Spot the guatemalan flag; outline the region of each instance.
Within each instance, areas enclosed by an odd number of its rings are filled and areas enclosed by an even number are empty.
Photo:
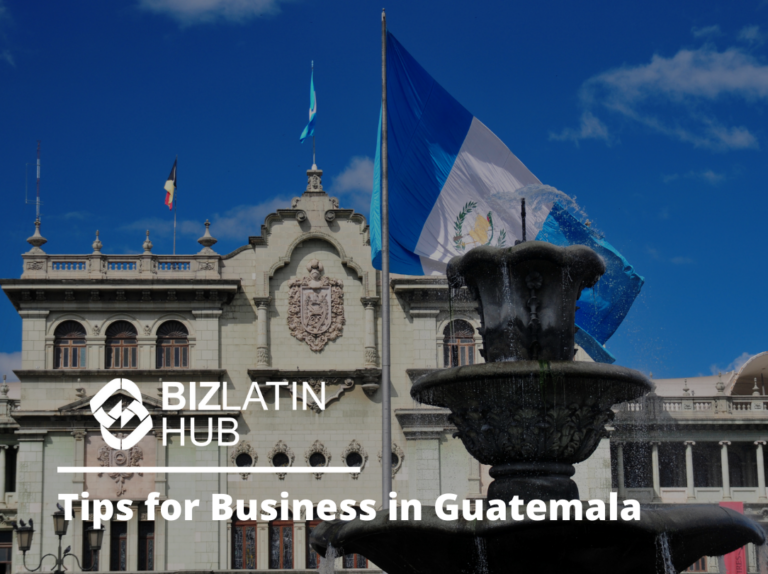
[[[621,323],[644,281],[617,251],[597,234],[572,216],[566,208],[571,199],[556,190],[553,198],[544,194],[533,198],[544,186],[505,144],[433,79],[391,34],[387,32],[387,109],[388,121],[390,268],[393,273],[412,275],[444,274],[449,259],[480,245],[510,247],[523,238],[519,197],[528,199],[525,236],[562,245],[578,243],[592,246],[606,260],[607,272],[593,289],[583,291],[576,316],[577,341],[596,361],[613,362],[613,358],[603,345]],[[372,260],[375,267],[381,270],[381,122],[380,118],[374,173],[374,182],[370,215]]]
[[[315,122],[317,107],[316,97],[313,79],[313,64],[312,66],[310,92],[310,97],[309,120],[300,137],[300,143],[304,142],[306,138],[314,136]]]

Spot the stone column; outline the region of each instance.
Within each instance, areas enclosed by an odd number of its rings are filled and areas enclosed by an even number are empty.
[[[729,475],[728,446],[732,443],[729,441],[720,441],[721,449],[721,467],[722,473],[723,495],[723,500],[731,500],[730,481]]]
[[[74,466],[79,467],[85,466],[84,460],[85,454],[85,441],[86,431],[83,429],[77,429],[70,432],[75,441]],[[85,491],[85,484],[84,473],[74,473],[72,476],[73,492],[78,493]]]
[[[617,495],[620,500],[626,498],[624,469],[624,457],[623,450],[624,442],[616,442],[617,450]]]
[[[691,502],[695,501],[695,495],[694,472],[693,465],[692,448],[695,444],[695,441],[685,441],[684,444],[686,447],[686,475],[687,497],[687,501]]]
[[[127,546],[127,571],[138,571],[138,550],[139,522],[140,516],[137,511],[138,509],[134,507],[134,515],[132,519],[127,522],[126,544]]]
[[[758,502],[768,502],[768,497],[766,497],[765,469],[763,447],[767,442],[763,440],[755,441],[756,449],[757,478],[758,484]]]
[[[158,507],[155,514],[155,542],[154,544],[155,554],[154,558],[156,571],[166,571],[167,563],[166,543],[168,527],[168,523],[162,518]],[[162,444],[162,429],[153,429],[152,433],[156,439],[156,453],[155,466],[164,467],[167,465],[167,447]],[[167,499],[167,480],[168,474],[164,473],[157,473],[155,476],[155,491],[159,493],[159,498],[162,502]]]
[[[0,445],[0,504],[4,504],[6,491],[5,489],[6,485],[6,449],[9,447],[6,445]]]
[[[657,503],[661,502],[660,491],[660,479],[659,468],[658,449],[660,442],[655,441],[651,442],[652,448],[652,474],[653,496],[652,502]]]
[[[482,486],[480,473],[481,469],[479,461],[472,456],[468,454],[469,466],[468,481],[469,485],[466,497],[468,499],[473,499],[482,498]]]
[[[257,366],[264,367],[270,366],[270,355],[268,330],[269,314],[269,306],[271,301],[271,297],[254,297],[254,302],[257,306]]]
[[[16,430],[19,443],[19,450],[17,462],[17,478],[18,516],[26,519],[31,518],[39,525],[37,535],[33,537],[32,545],[27,557],[27,564],[37,564],[42,556],[42,548],[44,537],[48,541],[44,533],[50,523],[43,520],[44,444],[47,430]],[[49,520],[48,516],[44,517]]]
[[[376,326],[375,309],[378,302],[378,298],[363,297],[361,300],[365,308],[365,318],[364,363],[366,367],[376,367],[378,364],[378,354],[376,346],[376,340],[375,336],[376,330]]]
[[[306,521],[294,521],[294,557],[293,570],[305,570],[306,560],[306,546],[307,540]]]
[[[256,539],[257,549],[256,553],[257,563],[256,565],[258,570],[269,570],[269,530],[268,532],[269,523],[265,521],[257,521],[257,535]]]

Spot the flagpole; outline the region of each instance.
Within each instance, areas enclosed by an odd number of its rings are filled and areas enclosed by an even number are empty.
[[[390,263],[389,256],[388,163],[387,132],[387,86],[386,63],[386,14],[382,9],[382,121],[381,144],[381,225],[382,281],[381,285],[382,303],[382,459],[382,509],[389,509],[390,493],[392,489],[391,440],[391,400],[390,377],[390,315],[389,278]]]
[[[174,217],[173,240],[173,255],[177,254],[176,253],[176,222],[177,200],[178,196],[177,195],[177,164],[178,156],[176,156],[174,172],[174,184],[173,205]]]

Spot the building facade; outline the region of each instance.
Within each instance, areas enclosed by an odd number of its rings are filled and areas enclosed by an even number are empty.
[[[66,539],[85,566],[100,571],[317,569],[318,557],[308,546],[309,531],[318,521],[302,512],[276,520],[211,520],[211,496],[221,493],[243,501],[289,498],[306,500],[381,499],[381,464],[390,467],[397,496],[432,504],[441,493],[455,493],[461,498],[484,498],[490,479],[486,468],[470,457],[454,433],[446,410],[417,404],[410,397],[411,383],[426,370],[483,361],[476,305],[462,292],[450,293],[444,278],[394,276],[385,290],[370,262],[369,230],[365,218],[341,206],[322,189],[322,170],[311,169],[306,190],[287,207],[267,216],[259,234],[228,255],[218,254],[207,224],[196,255],[154,255],[148,232],[140,255],[106,255],[97,236],[90,255],[47,255],[38,223],[19,279],[2,280],[2,288],[23,319],[22,366],[16,373],[21,383],[0,387],[0,560],[8,571],[23,572],[22,556],[10,534],[10,520],[33,518],[37,533],[25,560],[32,567],[58,544],[50,520],[60,494],[89,492],[89,499],[133,500],[133,519],[108,522],[101,552],[92,554],[85,543],[82,515],[72,522]],[[611,490],[650,503],[745,501],[747,512],[764,522],[768,513],[763,455],[768,419],[765,393],[738,395],[743,386],[735,372],[711,393],[681,389],[673,397],[674,382],[659,382],[656,396],[619,408],[611,438],[603,441],[594,456],[576,468],[582,499],[607,498]],[[130,447],[140,416],[125,425],[117,448],[108,444],[92,411],[95,398],[107,382],[120,376],[135,382],[153,428]],[[381,297],[389,297],[392,311],[392,453],[381,453]],[[195,521],[150,519],[142,502],[150,492],[159,492],[161,500],[200,499]],[[143,473],[141,466],[232,467],[230,474]],[[185,386],[187,405],[164,411],[160,388],[171,381]],[[203,382],[215,383],[211,404],[247,406],[247,410],[206,410],[200,405]],[[254,474],[245,468],[266,467],[315,467],[317,472]],[[360,556],[339,557],[338,569],[377,569]],[[133,398],[123,390],[104,402],[104,411],[116,413]],[[221,445],[214,429],[231,427],[236,420],[239,436],[235,445]],[[60,467],[125,467],[125,472],[58,473]],[[325,411],[302,385],[320,394],[320,381],[326,381]],[[356,474],[322,473],[324,466],[358,467]],[[163,424],[185,432],[173,433],[163,445]],[[757,553],[750,549],[750,572],[757,571]],[[190,400],[190,383],[198,383],[196,400]],[[717,572],[717,560],[698,566]],[[591,360],[580,350],[576,360]],[[66,568],[78,569],[70,558]]]

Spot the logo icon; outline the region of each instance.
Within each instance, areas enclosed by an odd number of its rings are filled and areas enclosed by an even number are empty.
[[[137,385],[130,380],[117,378],[108,383],[90,400],[90,406],[94,416],[101,426],[101,434],[107,445],[117,450],[128,450],[137,444],[152,428],[152,421],[148,411],[143,405],[141,393]],[[124,427],[134,416],[140,421],[136,428],[126,437],[122,432],[115,436],[109,429],[120,420],[120,428]],[[105,403],[116,393],[122,391],[135,399],[124,409],[122,397],[108,412],[104,407]]]

